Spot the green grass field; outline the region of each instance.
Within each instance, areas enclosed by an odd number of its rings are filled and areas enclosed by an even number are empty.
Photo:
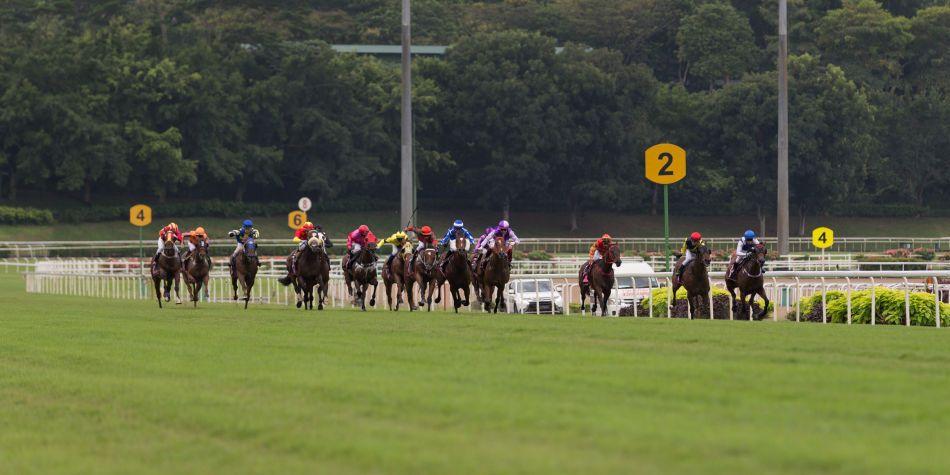
[[[513,212],[511,221],[520,237],[587,237],[598,236],[605,232],[624,237],[663,237],[663,216],[614,214],[590,212],[579,220],[579,230],[571,233],[566,216],[562,213],[523,213]],[[950,218],[862,218],[829,217],[809,219],[808,229],[821,225],[832,227],[838,236],[867,237],[879,236],[892,237],[944,237],[950,234]],[[67,223],[45,226],[0,226],[0,240],[114,240],[137,239],[139,230],[125,221],[73,224]],[[752,216],[686,217],[673,215],[671,219],[671,232],[673,236],[685,235],[694,230],[699,230],[708,236],[724,237],[737,236],[747,228],[758,229],[758,221]],[[369,224],[378,234],[391,233],[399,227],[398,213],[388,211],[313,214],[311,218],[325,227],[332,236],[340,236],[364,223]],[[456,217],[461,216],[474,234],[490,224],[498,223],[498,213],[483,211],[470,211],[455,213],[440,211],[422,211],[420,224],[428,224],[438,231],[444,232]],[[157,218],[145,231],[146,238],[152,239],[163,225],[172,219],[187,229],[202,225],[214,236],[221,237],[239,225],[240,220],[209,216],[188,218]],[[286,216],[266,217],[253,216],[264,237],[292,237],[292,232],[288,226]],[[767,224],[770,234],[774,236],[774,223],[769,220]]]
[[[27,295],[20,277],[6,273],[0,283],[0,473],[724,473],[948,473],[950,464],[945,438],[950,421],[950,332],[936,329],[803,324],[564,317],[535,317],[334,311],[306,313],[287,308],[254,307],[246,312],[230,305],[157,309],[154,303]]]

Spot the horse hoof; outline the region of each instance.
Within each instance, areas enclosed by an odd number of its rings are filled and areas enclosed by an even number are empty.
[[[370,300],[370,306],[375,307],[376,302],[375,298],[374,298]]]
[[[323,304],[321,302],[318,306],[318,310],[323,310],[324,308]]]
[[[302,304],[302,302],[301,301],[297,301],[296,304],[296,308],[301,308]]]

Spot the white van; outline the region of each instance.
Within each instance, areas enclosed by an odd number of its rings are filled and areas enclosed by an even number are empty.
[[[622,265],[614,268],[615,280],[615,286],[608,304],[608,314],[617,315],[621,307],[627,307],[631,305],[638,304],[641,300],[649,297],[651,288],[666,287],[666,282],[655,277],[640,276],[634,277],[634,274],[652,274],[655,270],[640,258],[624,258]]]

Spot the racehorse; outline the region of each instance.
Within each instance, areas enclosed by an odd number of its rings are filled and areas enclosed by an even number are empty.
[[[409,274],[406,283],[407,298],[409,299],[410,309],[415,311],[417,308],[413,296],[413,283],[418,284],[420,294],[418,306],[426,305],[428,311],[431,311],[432,297],[436,290],[439,274],[437,254],[437,249],[428,247],[418,252],[413,268],[406,270]],[[441,296],[437,294],[436,303],[441,300]]]
[[[156,295],[160,308],[163,306],[161,301],[163,294],[166,302],[170,301],[170,291],[173,280],[176,299],[176,304],[181,304],[180,291],[180,274],[182,262],[180,256],[177,251],[170,233],[169,234],[163,245],[163,249],[158,258],[156,263],[151,267],[151,274],[153,281]],[[164,293],[160,290],[164,281]]]
[[[244,308],[247,309],[259,264],[256,254],[256,243],[253,238],[249,237],[244,243],[241,250],[234,256],[230,263],[231,268],[230,270],[233,292],[233,300],[238,300],[237,288],[240,281],[244,296]]]
[[[586,264],[582,265],[579,271],[579,288],[581,299],[581,310],[585,309],[585,304],[588,293],[592,294],[591,314],[596,314],[598,303],[601,308],[601,316],[607,316],[607,304],[615,282],[613,266],[620,266],[622,262],[618,245],[614,243],[609,246],[604,256],[590,264],[589,281],[584,282]]]
[[[749,296],[748,308],[751,313],[756,294],[761,296],[765,303],[762,309],[755,317],[759,319],[765,317],[768,311],[769,301],[764,290],[764,281],[763,272],[766,259],[767,251],[764,245],[758,244],[753,251],[735,265],[740,267],[734,280],[730,278],[728,269],[725,281],[727,289],[732,297],[734,303],[733,310],[737,311],[745,305],[746,296]],[[737,302],[735,290],[738,286],[740,293],[740,298]]]
[[[407,256],[411,254],[411,246],[407,241],[399,250],[396,255],[383,266],[382,273],[383,282],[386,293],[387,305],[390,310],[398,311],[403,299],[403,293],[406,283],[406,269],[408,260]],[[392,286],[396,287],[395,306],[393,305]]]
[[[481,274],[478,279],[482,286],[482,299],[484,303],[485,311],[497,313],[499,307],[504,293],[504,287],[508,283],[510,275],[510,263],[506,247],[504,238],[499,236],[493,239],[493,244],[490,249],[488,254],[484,258],[486,261],[482,267]],[[493,294],[497,290],[493,311],[491,305]]]
[[[355,262],[351,269],[348,269],[349,257],[345,257],[342,263],[344,270],[344,278],[348,294],[354,297],[354,304],[358,304],[364,312],[366,310],[365,299],[367,289],[369,285],[373,285],[373,293],[370,302],[370,306],[375,306],[376,299],[375,297],[378,284],[376,270],[376,259],[375,255],[376,243],[367,243],[353,258]],[[354,289],[352,282],[356,284]]]
[[[670,315],[677,302],[676,293],[680,287],[685,287],[687,291],[687,300],[691,318],[697,318],[699,310],[705,302],[707,306],[710,289],[709,283],[708,270],[711,260],[711,250],[703,243],[695,249],[696,256],[683,271],[682,280],[675,271],[672,281],[672,300],[670,310]],[[713,311],[710,307],[710,317]]]
[[[204,288],[206,293],[212,263],[208,253],[209,245],[206,239],[200,239],[196,246],[195,252],[190,255],[184,262],[185,266],[183,273],[185,277],[185,283],[195,307],[197,306],[202,288]]]
[[[328,292],[329,273],[330,267],[329,259],[324,247],[325,242],[319,232],[312,231],[302,251],[288,257],[287,266],[290,273],[285,277],[278,280],[284,287],[293,283],[297,301],[296,305],[299,309],[302,305],[307,309],[312,309],[314,297],[313,290],[317,286],[318,309],[322,311]],[[296,258],[296,265],[291,261]]]
[[[468,246],[470,243],[464,236],[460,236],[450,243],[453,252],[449,257],[445,268],[444,279],[449,282],[450,290],[452,294],[454,309],[457,314],[460,307],[469,305],[470,289],[472,282],[472,271],[469,262],[469,253]],[[461,298],[464,292],[464,300]]]

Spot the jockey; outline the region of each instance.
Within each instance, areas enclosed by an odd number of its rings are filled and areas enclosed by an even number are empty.
[[[609,234],[605,234],[592,244],[589,250],[589,258],[585,267],[584,282],[589,282],[589,278],[593,262],[599,259],[602,259],[609,249],[612,243],[612,238]]]
[[[413,251],[413,255],[410,264],[410,269],[414,268],[416,257],[420,251],[430,247],[435,249],[437,244],[431,228],[430,226],[425,225],[418,229],[417,237],[418,236],[417,245]]]
[[[293,243],[299,243],[298,247],[298,251],[302,251],[306,246],[306,242],[309,238],[309,233],[318,229],[312,222],[307,221],[299,228],[295,232],[293,239]]]
[[[753,230],[747,230],[739,240],[737,246],[735,253],[735,257],[730,274],[730,279],[734,280],[738,272],[741,262],[761,244]]]
[[[393,259],[409,241],[408,235],[402,231],[397,231],[387,238],[381,241],[381,244],[390,244],[392,247],[392,254],[387,258],[386,265],[391,265]]]
[[[195,252],[197,244],[202,240],[207,241],[210,245],[210,240],[203,227],[199,226],[195,230],[184,233],[183,237],[187,239],[188,250],[182,260],[187,260]]]
[[[485,255],[493,245],[495,237],[502,237],[506,245],[511,246],[508,253],[509,261],[511,260],[513,247],[516,244],[520,242],[517,236],[511,228],[509,222],[506,220],[501,220],[496,227],[486,234],[478,246],[480,254]]]
[[[236,247],[231,256],[232,263],[238,252],[243,250],[244,243],[249,239],[258,239],[260,234],[258,230],[254,228],[253,223],[250,219],[244,220],[240,229],[230,231],[228,234],[229,237],[234,237],[237,243]]]
[[[699,232],[693,232],[685,241],[680,252],[684,255],[684,259],[677,272],[677,277],[681,279],[684,272],[689,263],[695,259],[695,254],[694,252],[699,246],[706,245]]]
[[[162,228],[159,233],[157,243],[158,241],[158,247],[152,261],[154,265],[157,261],[159,256],[163,251],[166,240],[170,238],[177,255],[179,251],[175,242],[179,243],[183,242],[183,236],[179,229],[178,225],[176,223],[172,222]]]
[[[357,229],[348,234],[347,239],[347,247],[348,257],[346,269],[350,269],[355,262],[353,258],[358,254],[362,247],[368,244],[377,242],[376,236],[369,230],[368,226],[364,224],[359,226]]]
[[[441,270],[444,273],[450,256],[454,250],[452,248],[457,238],[461,236],[466,238],[469,246],[474,245],[474,238],[470,232],[464,227],[464,222],[460,219],[456,219],[453,224],[448,230],[441,240],[439,244],[447,250],[443,257],[441,264]]]

